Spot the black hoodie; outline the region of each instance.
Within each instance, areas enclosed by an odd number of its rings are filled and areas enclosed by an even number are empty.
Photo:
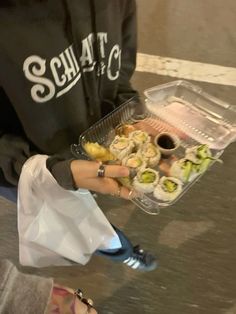
[[[16,185],[18,180],[23,163],[33,154],[40,153],[57,156],[49,158],[47,165],[60,184],[67,188],[72,188],[72,178],[69,167],[70,151],[70,144],[76,143],[81,132],[85,130],[104,115],[129,98],[133,96],[135,92],[129,82],[135,68],[136,52],[136,6],[134,0],[10,0],[1,2],[0,7],[0,160],[0,185],[7,184]]]

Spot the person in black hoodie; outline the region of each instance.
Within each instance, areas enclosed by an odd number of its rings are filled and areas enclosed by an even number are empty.
[[[135,69],[136,55],[136,0],[1,0],[0,10],[0,182],[3,190],[7,186],[8,191],[17,186],[22,166],[29,157],[35,154],[48,154],[47,168],[63,188],[72,190],[82,188],[106,194],[113,194],[128,199],[130,192],[127,188],[118,186],[118,182],[110,178],[129,175],[129,168],[112,165],[106,166],[106,178],[97,178],[98,163],[74,158],[70,151],[70,145],[76,142],[80,134],[98,120],[124,102],[137,94],[130,84],[130,79]],[[121,261],[132,268],[147,271],[155,269],[157,265],[156,260],[151,254],[142,250],[137,246],[133,247],[127,238],[121,231],[114,227],[121,241],[122,248],[114,252],[96,252],[102,255]]]

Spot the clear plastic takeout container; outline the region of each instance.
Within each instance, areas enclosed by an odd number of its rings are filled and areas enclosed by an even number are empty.
[[[90,142],[96,142],[106,147],[111,143],[115,136],[115,128],[122,124],[133,123],[142,121],[158,133],[168,131],[175,132],[182,135],[180,145],[174,154],[176,159],[183,158],[186,148],[196,145],[203,144],[207,144],[211,151],[213,157],[218,158],[222,154],[224,149],[232,142],[236,140],[236,107],[222,101],[204,92],[201,88],[186,81],[180,80],[150,88],[144,91],[145,99],[133,98],[122,105],[81,134],[79,141],[79,145],[72,145],[73,154],[86,154],[84,147],[85,143]],[[161,207],[169,206],[176,202],[202,175],[202,173],[192,181],[183,185],[183,189],[180,195],[172,201],[164,201],[156,199],[152,194],[143,194],[139,197],[132,200],[136,205],[149,214],[158,214]],[[160,168],[157,166],[160,175],[166,175],[165,168]],[[172,161],[167,159],[163,162],[167,164]]]

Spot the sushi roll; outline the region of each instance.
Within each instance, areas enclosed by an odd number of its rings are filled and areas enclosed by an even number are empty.
[[[139,153],[145,158],[147,162],[147,166],[150,167],[155,167],[159,162],[161,157],[161,153],[159,149],[153,144],[151,143],[147,143],[140,148]]]
[[[110,152],[120,160],[121,160],[128,155],[131,154],[135,146],[134,142],[128,138],[126,137],[121,137],[117,135],[112,142],[109,147]]]
[[[138,130],[134,131],[129,134],[129,138],[133,141],[134,141],[135,144],[138,149],[144,144],[149,143],[151,139],[147,132],[141,131],[142,130]]]
[[[135,153],[133,153],[125,157],[124,158],[122,161],[122,165],[129,167],[133,169],[138,170],[142,168],[146,168],[147,164],[146,160],[143,158],[141,154]]]
[[[157,199],[165,201],[173,201],[182,191],[182,183],[179,179],[172,177],[170,177],[162,176],[158,184],[154,190],[153,194]]]
[[[207,158],[211,158],[212,156],[211,152],[208,146],[209,145],[203,144],[202,145],[194,146],[186,149],[185,156],[185,158],[191,161],[196,164],[201,164],[202,160],[206,159]]]
[[[213,157],[208,145],[204,144],[198,146],[194,146],[186,149],[185,159],[186,159],[192,162],[192,175],[195,176],[201,174],[207,170],[212,162],[212,161],[216,161],[222,163],[222,162],[223,161],[218,158]]]
[[[131,124],[122,124],[118,125],[115,129],[115,131],[116,135],[128,137],[130,133],[136,130],[136,128]]]
[[[169,171],[170,176],[175,177],[179,179],[183,182],[185,183],[190,182],[199,174],[196,167],[195,166],[191,161],[185,158],[183,158],[176,161],[171,165],[170,172]]]
[[[144,169],[140,170],[139,171],[133,181],[133,185],[135,189],[139,192],[145,193],[149,193],[153,192],[159,180],[159,173],[153,169],[149,168]]]
[[[209,158],[206,158],[202,160],[201,164],[193,164],[192,167],[192,173],[196,175],[195,176],[199,175],[206,171],[209,167],[213,160],[220,162],[223,162],[219,159],[215,159],[211,157],[207,157]]]

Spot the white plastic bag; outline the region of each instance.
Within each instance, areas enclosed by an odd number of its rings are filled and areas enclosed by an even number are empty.
[[[90,192],[86,190],[70,191],[63,189],[56,181],[46,167],[46,160],[48,156],[44,155],[35,155],[26,161],[23,167],[19,182],[18,193],[18,222],[20,263],[23,265],[42,267],[52,265],[70,265],[71,261],[82,264],[87,263],[95,250],[110,248],[110,241],[116,237],[119,243],[119,238],[101,210],[96,203]]]

